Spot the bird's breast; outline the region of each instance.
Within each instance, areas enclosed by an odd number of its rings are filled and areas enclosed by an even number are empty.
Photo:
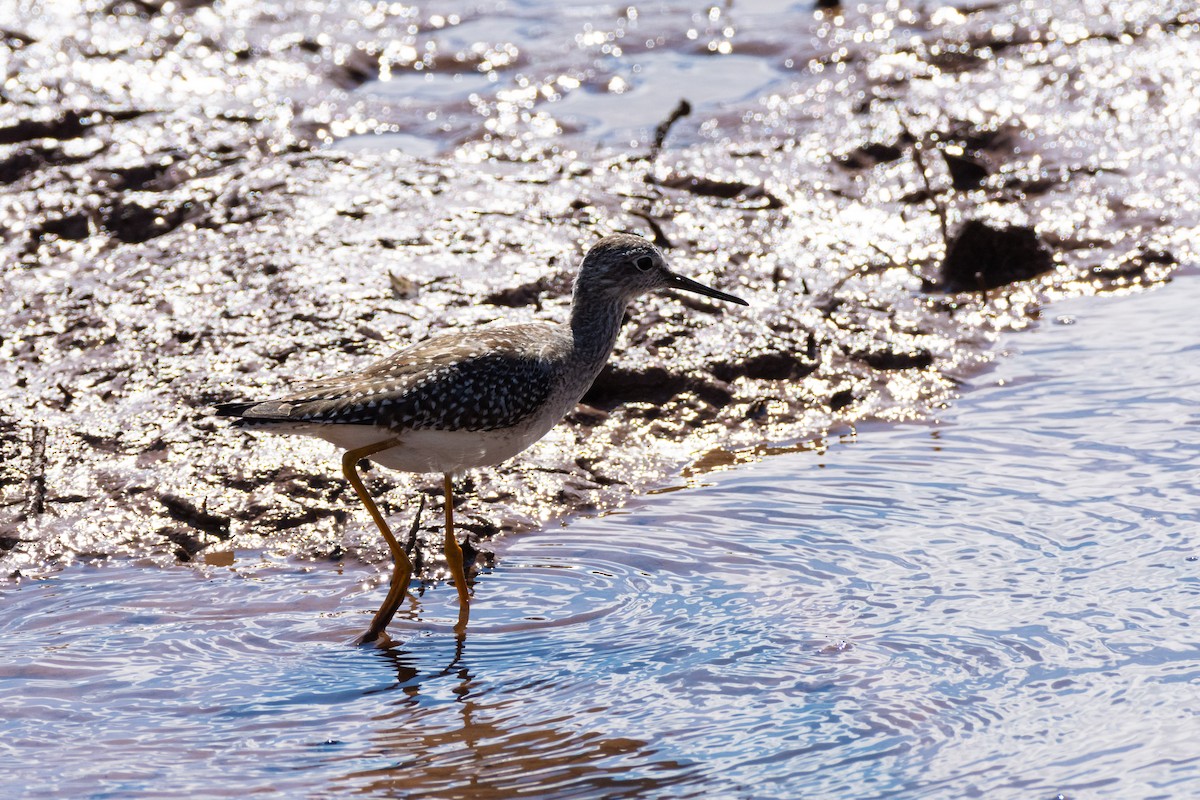
[[[371,460],[389,469],[422,473],[457,473],[464,470],[495,465],[508,459],[525,449],[544,436],[548,429],[510,429],[489,431],[439,430],[430,429],[405,431],[400,436],[396,447],[371,456]],[[381,429],[380,436],[395,435]]]

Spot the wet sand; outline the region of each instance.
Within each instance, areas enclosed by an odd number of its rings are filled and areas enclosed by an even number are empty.
[[[1197,27],[1191,4],[998,6],[776,12],[766,3],[616,12],[603,6],[567,14],[540,3],[463,9],[293,2],[281,6],[127,3],[85,13],[41,4],[0,35],[10,68],[0,112],[1,315],[8,328],[1,345],[0,572],[14,579],[47,575],[74,561],[134,556],[160,563],[214,560],[247,550],[322,560],[382,561],[387,554],[336,473],[334,454],[321,443],[249,439],[209,416],[210,404],[358,366],[433,331],[505,320],[562,319],[574,265],[590,243],[609,230],[634,230],[662,241],[680,271],[748,297],[753,313],[733,314],[702,301],[658,297],[634,308],[612,367],[569,421],[519,460],[463,478],[461,517],[475,547],[500,531],[533,530],[562,515],[614,507],[685,472],[703,471],[867,422],[927,419],[953,401],[961,381],[994,358],[997,334],[1031,325],[1054,298],[1156,284],[1196,258]],[[371,482],[402,527],[428,481],[376,470]],[[665,125],[683,98],[692,111]]]

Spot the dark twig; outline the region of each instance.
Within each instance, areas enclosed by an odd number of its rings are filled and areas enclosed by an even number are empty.
[[[423,566],[423,549],[416,547],[421,516],[425,508],[426,499],[424,493],[419,493],[419,504],[411,525],[404,547],[405,551],[413,560],[413,574],[420,576]]]
[[[673,245],[666,235],[656,219],[647,212],[632,209],[629,213],[645,221],[653,233],[653,240],[655,245],[664,249],[671,249]]]
[[[29,490],[28,494],[29,498],[26,508],[26,517],[29,518],[41,515],[45,510],[45,449],[46,431],[43,426],[36,424],[32,427],[30,465],[28,480]]]
[[[923,276],[913,267],[902,263],[881,247],[871,241],[868,246],[887,259],[888,264],[881,266],[869,263],[865,263],[854,267],[838,280],[834,282],[828,290],[827,295],[832,296],[842,289],[848,281],[854,278],[880,273],[889,268],[895,268],[904,269],[912,275],[923,280]],[[836,246],[844,252],[849,252],[848,247],[840,243]]]
[[[906,268],[888,252],[874,242],[869,242],[868,245],[869,246],[889,261],[893,267],[899,267]]]
[[[868,262],[854,266],[831,285],[825,293],[825,296],[831,297],[841,290],[851,279],[881,271],[883,268]],[[840,242],[833,245],[840,251],[849,254],[850,250],[846,243]],[[884,252],[872,243],[870,246],[878,252]],[[895,261],[885,254],[894,266]]]
[[[690,114],[692,109],[689,102],[685,99],[681,99],[679,103],[670,116],[658,125],[655,132],[655,139],[648,157],[652,163],[656,159],[672,126],[680,119]]]
[[[934,205],[935,212],[939,219],[942,238],[948,253],[950,244],[946,210],[933,188],[923,156],[923,140],[914,137],[902,120],[901,128],[908,138],[913,141],[913,156],[927,193]]]

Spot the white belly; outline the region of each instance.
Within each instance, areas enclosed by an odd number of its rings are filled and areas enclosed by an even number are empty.
[[[495,465],[517,454],[544,436],[553,425],[543,427],[482,431],[411,430],[400,433],[398,446],[369,456],[370,460],[389,469],[420,473],[457,473],[467,469]],[[305,430],[295,432],[318,436],[344,449],[355,449],[389,440],[397,435],[384,429],[367,426],[329,424],[316,426],[307,426]]]
[[[345,450],[359,449],[396,439],[397,445],[367,457],[372,461],[389,469],[418,473],[457,473],[470,469],[495,465],[516,455],[546,435],[575,403],[586,388],[575,387],[570,390],[557,392],[547,404],[546,413],[539,415],[536,420],[511,428],[490,431],[442,430],[425,429],[396,432],[369,425],[326,423],[268,421],[255,429],[278,434],[305,435],[323,439]]]

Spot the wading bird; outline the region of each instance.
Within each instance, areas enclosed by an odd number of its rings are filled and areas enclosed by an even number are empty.
[[[395,562],[389,592],[360,642],[372,642],[381,635],[405,596],[412,574],[412,565],[356,471],[358,462],[367,457],[387,469],[444,475],[445,553],[460,602],[456,633],[463,635],[470,611],[463,555],[453,528],[452,476],[464,470],[495,465],[519,453],[544,436],[586,393],[612,353],[627,305],[639,295],[655,290],[680,289],[743,305],[745,301],[672,272],[658,247],[636,235],[616,234],[602,238],[586,254],[575,282],[569,321],[565,324],[527,323],[445,333],[402,350],[359,371],[311,383],[279,399],[228,403],[216,407],[219,414],[238,417],[236,425],[266,432],[316,436],[343,448],[342,470],[388,544]]]

